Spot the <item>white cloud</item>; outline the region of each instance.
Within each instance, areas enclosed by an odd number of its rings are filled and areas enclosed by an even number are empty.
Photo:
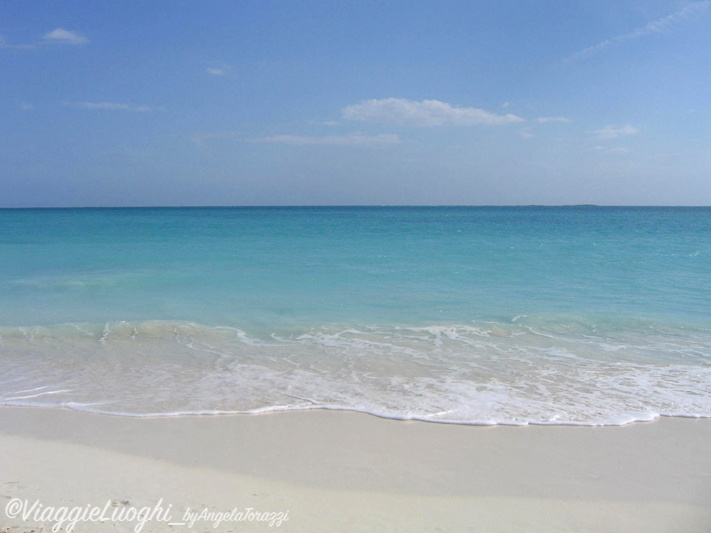
[[[24,111],[29,111],[34,109],[34,105],[30,102],[24,100],[18,99],[14,101],[17,108],[18,109]]]
[[[613,148],[602,146],[597,146],[593,147],[594,152],[595,151],[602,154],[624,154],[629,153],[629,149],[622,147],[617,147]]]
[[[524,128],[518,132],[522,139],[527,139],[535,137],[534,133],[533,133],[531,128]]]
[[[398,98],[388,98],[384,99],[373,99],[349,106],[342,110],[342,115],[344,119],[360,121],[406,124],[421,126],[461,125],[498,125],[525,121],[525,120],[512,114],[500,115],[480,109],[471,107],[458,107],[436,100],[424,100],[420,102]]]
[[[43,42],[49,44],[83,45],[89,42],[89,39],[77,32],[67,30],[63,28],[58,28],[43,35]]]
[[[614,139],[626,136],[635,135],[639,133],[639,129],[628,124],[623,126],[615,126],[609,125],[601,129],[595,130],[591,132],[593,136],[599,139]]]
[[[70,31],[62,28],[58,28],[45,34],[42,39],[32,43],[8,44],[4,36],[0,34],[0,48],[9,49],[21,49],[28,50],[37,49],[44,45],[82,45],[90,42],[88,38],[78,32]]]
[[[572,120],[565,117],[541,117],[536,119],[536,122],[541,123],[570,123],[574,122]]]
[[[154,108],[144,105],[139,105],[119,103],[103,102],[65,102],[65,105],[76,107],[89,110],[98,110],[121,111],[143,112],[160,111],[164,108]]]
[[[205,70],[208,75],[213,76],[219,77],[227,75],[231,71],[233,67],[227,63],[221,62],[211,62]]]
[[[573,61],[586,58],[599,52],[611,46],[642,37],[654,33],[660,33],[672,26],[695,14],[700,12],[711,6],[711,0],[705,0],[692,3],[686,6],[678,11],[660,19],[653,21],[642,27],[636,29],[631,32],[614,37],[603,41],[597,44],[584,49],[569,57],[564,61]]]
[[[302,146],[309,145],[325,145],[348,146],[379,145],[391,145],[401,143],[397,135],[390,134],[370,135],[356,133],[355,134],[328,136],[308,136],[286,135],[276,135],[253,140],[252,142],[285,144]]]
[[[191,140],[199,146],[204,146],[205,142],[214,139],[224,139],[237,137],[235,132],[227,131],[229,132],[218,132],[199,134],[194,136]]]

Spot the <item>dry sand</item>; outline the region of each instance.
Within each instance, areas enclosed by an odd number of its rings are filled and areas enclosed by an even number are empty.
[[[502,532],[711,532],[711,420],[669,418],[621,427],[530,426],[526,427],[476,427],[386,420],[358,413],[318,411],[247,415],[139,419],[107,416],[57,409],[0,407],[0,532],[50,531],[62,506],[101,513],[113,521],[77,521],[74,532],[137,531],[141,520],[120,520],[145,507],[158,514],[144,523],[141,532],[271,531],[326,532],[431,531]],[[205,515],[190,525],[191,513],[236,513],[216,527]],[[29,509],[37,503],[29,519],[8,514]],[[277,528],[278,517],[286,518]]]

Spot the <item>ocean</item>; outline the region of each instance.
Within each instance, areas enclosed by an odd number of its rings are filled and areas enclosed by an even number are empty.
[[[20,209],[0,209],[0,404],[59,407],[125,416],[245,413],[322,408],[359,411],[389,418],[467,424],[554,424],[617,425],[664,416],[711,417],[711,208],[580,207],[307,207]]]

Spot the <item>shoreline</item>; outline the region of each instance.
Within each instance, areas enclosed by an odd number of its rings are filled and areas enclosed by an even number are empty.
[[[116,417],[54,408],[0,407],[0,525],[13,533],[23,533],[43,524],[8,518],[5,505],[14,499],[40,502],[45,506],[102,506],[111,501],[111,509],[170,504],[173,518],[182,518],[188,508],[216,513],[235,509],[290,513],[279,529],[286,531],[519,531],[690,531],[707,532],[711,527],[711,454],[711,419],[669,418],[621,426],[471,426],[388,420],[360,413],[320,410],[263,414],[153,418]],[[141,531],[263,531],[269,524],[254,522],[226,523],[215,529],[212,524],[170,525],[153,519]],[[117,521],[110,523],[76,523],[76,532],[135,531],[136,523]]]

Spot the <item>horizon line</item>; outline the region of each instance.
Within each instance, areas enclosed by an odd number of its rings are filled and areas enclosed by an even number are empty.
[[[303,208],[446,208],[451,207],[474,208],[503,207],[519,208],[532,207],[583,207],[616,208],[620,207],[633,208],[654,208],[665,207],[676,208],[685,207],[692,208],[711,207],[710,205],[639,204],[606,204],[577,203],[573,204],[267,204],[209,205],[143,205],[109,206],[105,205],[81,206],[0,206],[0,210],[40,210],[63,209],[67,210],[74,209],[231,209],[290,208],[294,209]]]

